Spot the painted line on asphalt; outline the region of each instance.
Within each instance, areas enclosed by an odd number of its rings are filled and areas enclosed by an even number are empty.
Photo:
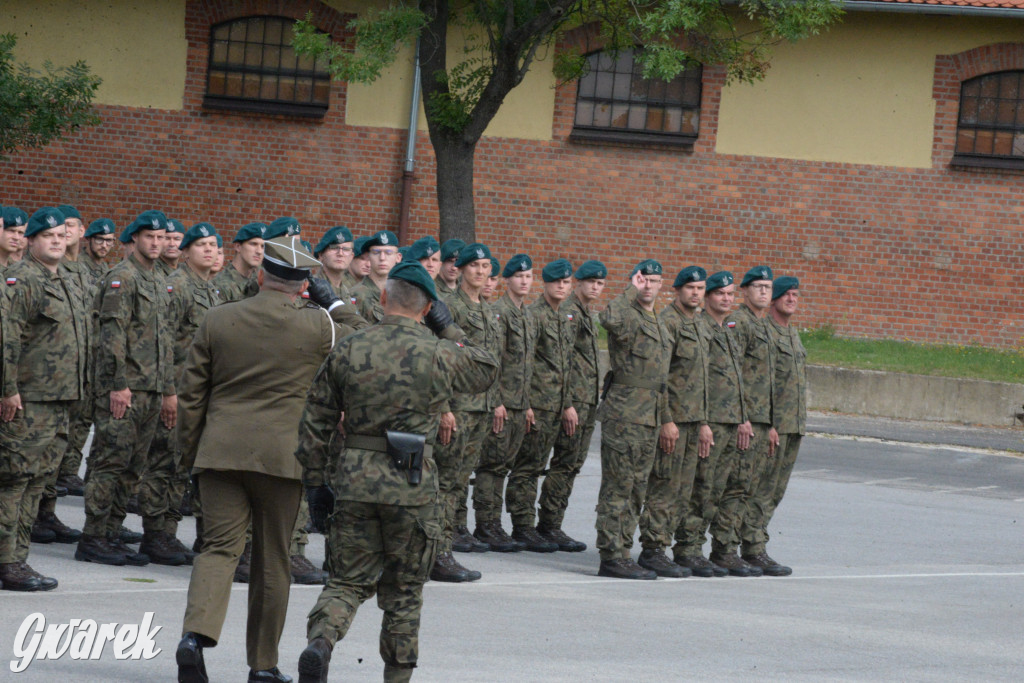
[[[932,450],[952,450],[982,455],[995,455],[1020,459],[1024,454],[1019,451],[969,446],[954,444],[924,443],[919,442],[858,435],[842,434],[834,434],[823,432],[813,432],[806,435],[812,438],[817,437],[829,439],[895,445]]]
[[[938,494],[953,493],[957,493],[971,491],[989,490],[998,488],[998,486],[992,485],[986,486],[971,487],[955,488],[944,488],[935,490],[932,492]]]
[[[899,478],[880,479],[861,482],[864,485],[873,485],[888,484],[915,480],[915,477],[897,477]]]

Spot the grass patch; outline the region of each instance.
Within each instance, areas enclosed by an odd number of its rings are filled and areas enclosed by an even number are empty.
[[[932,345],[892,340],[847,339],[835,336],[834,330],[828,327],[800,331],[801,338],[808,353],[807,362],[811,364],[936,376],[977,379],[1003,382],[1024,383],[1024,354],[975,346]]]
[[[147,583],[156,583],[156,579],[140,578],[125,578],[122,580],[130,582]]]

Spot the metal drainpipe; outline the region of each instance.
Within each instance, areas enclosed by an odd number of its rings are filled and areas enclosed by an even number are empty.
[[[415,151],[420,93],[420,64],[419,51],[420,43],[418,38],[415,47],[415,63],[406,152],[402,178],[402,187],[398,236],[400,245],[406,245],[412,194],[412,187],[415,176],[414,172],[415,164]]]

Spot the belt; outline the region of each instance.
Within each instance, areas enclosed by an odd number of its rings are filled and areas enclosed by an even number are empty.
[[[345,448],[352,448],[387,453],[387,442],[385,437],[355,434],[345,436],[344,443]],[[424,457],[432,457],[432,445],[425,443],[423,453]]]
[[[661,393],[666,390],[666,384],[662,382],[629,377],[619,377],[617,376],[613,379],[612,384],[648,389]]]

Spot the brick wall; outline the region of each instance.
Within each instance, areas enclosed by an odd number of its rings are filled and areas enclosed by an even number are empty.
[[[559,256],[602,259],[612,270],[608,298],[619,291],[632,264],[647,256],[662,260],[669,280],[681,267],[695,262],[711,271],[729,268],[739,277],[752,265],[767,263],[779,274],[799,275],[803,286],[801,324],[831,324],[843,335],[1006,347],[1024,347],[1024,318],[1015,296],[1024,258],[1022,229],[1024,174],[948,168],[955,134],[959,81],[982,72],[1024,67],[1021,45],[998,45],[936,58],[934,164],[928,169],[895,168],[714,154],[723,72],[706,67],[700,137],[692,153],[653,147],[569,143],[575,94],[573,85],[558,89],[551,142],[487,138],[479,144],[476,161],[478,235],[502,261],[520,250],[531,254],[539,265]],[[294,214],[313,243],[329,226],[344,222],[358,234],[397,226],[405,132],[400,130],[359,128],[344,125],[345,87],[334,85],[329,113],[322,122],[201,111],[209,25],[223,19],[259,12],[303,17],[304,4],[253,1],[251,11],[237,11],[231,3],[189,2],[186,16],[190,58],[183,111],[99,107],[104,123],[40,151],[23,154],[0,168],[0,200],[31,210],[45,204],[74,203],[88,219],[109,215],[122,227],[143,209],[157,207],[187,224],[208,219],[229,237],[245,222]],[[420,134],[410,226],[411,238],[437,233],[437,208],[433,196],[434,167],[428,140]],[[321,8],[317,23],[343,41],[343,16]]]

